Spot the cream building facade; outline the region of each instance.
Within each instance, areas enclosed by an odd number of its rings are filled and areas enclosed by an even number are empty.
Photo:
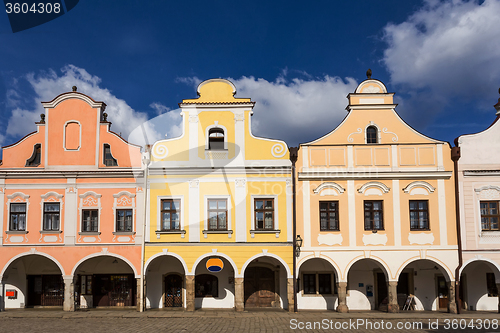
[[[460,271],[461,295],[463,307],[469,310],[500,310],[500,299],[498,293],[500,289],[500,230],[499,226],[500,212],[500,157],[497,153],[500,149],[500,101],[495,105],[496,111],[496,117],[490,127],[479,133],[463,135],[456,139],[456,143],[460,150],[460,158],[458,162],[458,172],[461,236],[463,264]]]
[[[180,307],[191,311],[197,308],[234,308],[238,311],[254,307],[272,307],[293,309],[292,218],[291,165],[286,144],[282,141],[255,137],[251,130],[251,117],[254,104],[249,98],[235,98],[236,88],[229,80],[213,79],[200,83],[197,92],[200,98],[184,100],[180,103],[183,133],[180,137],[156,142],[152,147],[148,181],[149,215],[147,219],[145,254],[146,308]]]
[[[408,300],[415,310],[435,310],[448,308],[450,312],[456,312],[455,293],[455,270],[458,264],[458,258],[454,192],[453,163],[451,159],[451,148],[448,143],[429,138],[417,132],[403,121],[396,112],[392,93],[388,93],[383,82],[369,78],[360,83],[355,92],[348,95],[347,115],[340,125],[331,132],[316,140],[300,145],[296,164],[297,174],[297,232],[304,241],[297,261],[298,309],[335,309],[340,312],[377,309],[398,312]]]

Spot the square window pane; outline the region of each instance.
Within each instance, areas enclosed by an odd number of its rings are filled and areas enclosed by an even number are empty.
[[[172,209],[177,211],[180,210],[180,202],[178,201],[173,201],[172,204]]]
[[[337,202],[330,202],[330,210],[337,210]]]
[[[226,202],[227,204],[226,200],[219,200],[218,203],[218,208],[221,209],[226,209]]]
[[[326,211],[328,208],[328,203],[326,202],[321,202],[320,205],[320,211]]]
[[[171,202],[169,201],[163,201],[163,206],[162,210],[170,210],[171,204]]]
[[[264,202],[261,200],[256,200],[255,203],[255,209],[259,209],[257,210],[263,209]]]
[[[14,212],[26,212],[26,204],[22,203],[23,204],[11,204],[11,211]]]
[[[266,204],[265,208],[268,209],[272,209],[273,207],[273,201],[271,200],[266,200]]]
[[[211,209],[216,210],[217,208],[217,201],[215,200],[209,200],[209,209],[210,209],[213,210]]]
[[[46,203],[44,205],[44,211],[47,212],[59,212],[59,203],[52,204]]]

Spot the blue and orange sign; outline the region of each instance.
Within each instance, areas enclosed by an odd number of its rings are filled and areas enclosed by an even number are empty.
[[[212,258],[208,260],[207,259],[206,267],[208,271],[213,272],[219,272],[223,269],[224,265],[222,260],[217,258]]]

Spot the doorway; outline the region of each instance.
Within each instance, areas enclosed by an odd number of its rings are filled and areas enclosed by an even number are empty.
[[[248,267],[245,272],[244,285],[244,289],[245,307],[273,307],[277,306],[276,298],[276,285],[275,272],[267,267]]]
[[[170,274],[165,277],[165,292],[164,305],[166,308],[179,307],[183,307],[183,298],[182,293],[183,279],[180,275],[176,274]]]
[[[376,296],[377,304],[377,309],[383,311],[387,310],[388,306],[388,288],[385,274],[383,273],[378,272],[377,274],[376,272],[377,294],[377,298]]]
[[[446,281],[444,277],[445,276],[437,276],[436,281],[437,281],[437,285],[438,305],[438,309],[447,309],[448,305],[448,289]]]
[[[64,299],[64,283],[61,275],[27,275],[28,285],[28,291],[27,306],[62,306]]]

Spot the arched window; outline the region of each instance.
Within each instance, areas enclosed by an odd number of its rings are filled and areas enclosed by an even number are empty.
[[[203,274],[195,276],[195,297],[218,297],[218,280],[216,276],[208,274]]]
[[[26,162],[26,167],[35,167],[40,165],[41,157],[41,144],[36,144],[34,147],[34,149],[32,155]]]
[[[224,130],[220,128],[216,127],[209,130],[209,135],[208,142],[209,140],[208,149],[213,150],[223,150],[224,148]]]
[[[376,127],[374,126],[370,126],[366,128],[366,143],[370,144],[377,143],[378,143],[378,131]]]

